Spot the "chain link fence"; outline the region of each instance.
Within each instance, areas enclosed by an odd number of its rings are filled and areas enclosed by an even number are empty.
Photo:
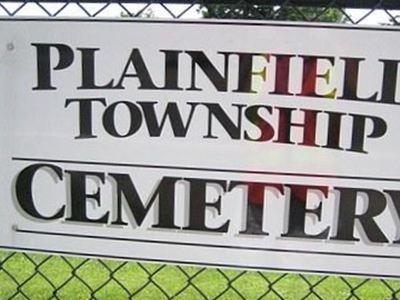
[[[356,1],[342,0],[323,1],[313,0],[292,0],[236,1],[225,0],[221,1],[199,0],[156,0],[86,0],[82,1],[72,0],[26,0],[22,1],[12,0],[1,0],[0,5],[0,16],[31,16],[54,17],[149,17],[182,18],[201,18],[199,17],[262,19],[295,20],[309,22],[337,22],[355,24],[399,25],[400,19],[400,3],[396,0],[377,1],[365,0]],[[341,18],[332,18],[333,13]]]
[[[58,256],[0,251],[0,299],[400,299],[400,280],[357,278],[248,271],[160,264]],[[325,1],[305,0],[301,1],[200,1],[172,1],[98,0],[73,1],[31,0],[19,1],[1,0],[0,5],[0,17],[34,16],[51,18],[62,17],[122,17],[217,18],[284,20],[315,22],[337,22],[351,24],[373,24],[383,26],[393,26],[400,25],[400,0],[378,1],[345,1],[341,0]]]

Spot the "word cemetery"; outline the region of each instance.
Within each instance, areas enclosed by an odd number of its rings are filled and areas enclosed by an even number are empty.
[[[0,71],[1,185],[3,204],[0,214],[4,231],[0,238],[0,246],[6,249],[113,258],[252,269],[390,277],[399,276],[400,212],[400,166],[397,152],[400,127],[399,30],[387,27],[331,26],[284,23],[196,21],[112,20],[54,20],[6,19],[2,22]]]

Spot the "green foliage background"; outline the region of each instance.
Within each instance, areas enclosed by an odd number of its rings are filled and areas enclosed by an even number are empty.
[[[296,21],[309,21],[330,22],[339,23],[344,22],[344,15],[339,9],[333,8],[300,7],[285,6],[279,7],[264,5],[255,5],[241,4],[237,5],[227,4],[206,4],[201,6],[204,18],[229,19],[241,19],[264,20]]]

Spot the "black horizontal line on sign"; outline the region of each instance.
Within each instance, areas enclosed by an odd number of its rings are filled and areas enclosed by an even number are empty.
[[[141,239],[137,239],[118,237],[105,236],[87,235],[71,233],[57,232],[40,231],[20,229],[15,229],[16,232],[20,233],[42,235],[58,236],[80,238],[93,239],[106,240],[121,241],[142,243],[161,244],[169,245],[190,246],[210,248],[232,249],[237,250],[263,251],[268,252],[281,252],[285,253],[308,254],[318,255],[341,256],[361,257],[372,258],[397,259],[400,259],[400,256],[383,255],[373,254],[362,254],[356,253],[336,252],[313,251],[301,250],[281,249],[273,248],[251,247],[228,245],[209,244],[199,243],[181,242],[173,241],[155,240]]]
[[[126,167],[140,168],[153,169],[176,170],[190,171],[211,172],[229,173],[248,174],[279,176],[304,177],[317,178],[339,179],[373,181],[377,181],[400,182],[400,178],[374,177],[363,176],[345,175],[323,174],[300,173],[282,172],[255,170],[226,169],[220,168],[197,167],[189,166],[163,165],[140,164],[130,163],[105,162],[103,161],[88,161],[72,160],[60,159],[38,158],[12,157],[12,161],[25,161],[47,163],[79,164],[84,165],[94,165],[105,166]]]

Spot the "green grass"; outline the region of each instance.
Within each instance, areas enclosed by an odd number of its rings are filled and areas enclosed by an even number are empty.
[[[280,299],[279,296],[285,299],[301,299],[308,295],[308,299],[319,299],[315,294],[324,299],[351,299],[353,289],[354,294],[361,299],[393,299],[393,294],[397,297],[396,291],[400,289],[400,281],[357,278],[326,277],[310,275],[285,274],[265,272],[254,272],[239,270],[206,269],[199,267],[187,267],[142,263],[54,256],[6,252],[0,252],[0,299],[78,299],[127,299],[131,296],[135,299],[167,299],[173,297],[177,299],[257,299],[263,295],[262,299]]]

